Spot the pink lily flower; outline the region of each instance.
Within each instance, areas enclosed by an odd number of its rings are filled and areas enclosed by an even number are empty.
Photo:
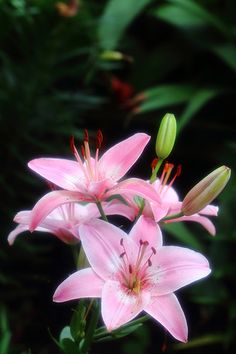
[[[88,224],[80,225],[80,233],[82,244],[91,267],[75,272],[59,285],[54,294],[54,302],[61,302],[82,298],[101,298],[101,309],[103,320],[109,332],[130,321],[142,311],[146,312],[165,327],[173,337],[186,343],[188,329],[184,313],[174,292],[180,288],[204,277],[210,273],[209,263],[204,256],[190,249],[174,246],[162,246],[162,233],[153,220],[141,216],[128,235],[120,229],[101,220],[94,220]]]
[[[37,227],[34,231],[46,232],[54,235],[62,241],[68,244],[73,244],[79,242],[80,238],[79,231],[79,226],[88,221],[95,218],[99,218],[100,216],[98,209],[94,204],[81,205],[77,203],[69,203],[60,206],[53,210]],[[15,241],[16,237],[23,232],[29,231],[32,217],[32,210],[25,210],[17,213],[14,218],[14,221],[18,224],[14,230],[9,233],[8,238],[8,242],[11,246]],[[114,200],[109,203],[104,203],[103,207],[106,214],[109,215],[122,215],[132,220],[134,216],[131,210],[124,204]]]
[[[159,197],[159,202],[151,201],[146,201],[141,215],[152,218],[157,222],[172,223],[174,222],[189,221],[197,222],[203,226],[210,234],[214,236],[216,232],[215,226],[212,222],[207,216],[217,216],[218,212],[218,207],[213,205],[209,205],[203,209],[198,213],[188,216],[184,216],[173,218],[169,220],[165,220],[164,218],[177,214],[181,213],[182,207],[182,203],[179,199],[178,194],[172,186],[175,179],[180,173],[178,170],[172,180],[167,184],[168,180],[171,171],[175,165],[167,164],[167,170],[165,167],[161,178],[156,180],[155,182],[151,184],[152,188],[156,191]],[[135,216],[139,215],[140,208],[138,204],[133,197],[133,196],[128,193],[122,197],[124,197],[131,209],[133,209]]]
[[[152,184],[159,195],[161,200],[161,203],[150,202],[150,208],[153,214],[154,218],[156,222],[162,221],[166,223],[169,223],[185,221],[191,221],[200,223],[210,234],[214,236],[216,232],[215,226],[212,222],[207,216],[217,216],[218,212],[218,207],[213,205],[209,205],[204,208],[198,213],[188,216],[184,216],[173,218],[169,220],[161,220],[164,218],[173,215],[181,213],[182,206],[182,202],[179,201],[179,197],[177,193],[173,187],[169,185],[163,185],[159,179],[158,179]]]
[[[91,157],[87,134],[86,134],[82,151],[84,162],[82,160],[72,140],[72,147],[76,161],[66,159],[52,158],[40,158],[30,161],[28,165],[31,169],[49,181],[63,189],[63,190],[54,191],[47,194],[37,203],[32,211],[32,218],[30,230],[34,230],[49,213],[58,206],[66,203],[83,201],[92,202],[100,202],[106,200],[112,196],[128,192],[133,195],[137,194],[144,198],[154,200],[158,202],[159,198],[157,194],[148,182],[142,180],[137,178],[132,178],[121,181],[120,180],[127,172],[137,160],[143,151],[150,138],[147,134],[142,133],[138,133],[123,141],[115,145],[103,154],[102,158],[98,158],[102,137],[101,133],[98,133],[98,146],[96,151],[95,158]]]

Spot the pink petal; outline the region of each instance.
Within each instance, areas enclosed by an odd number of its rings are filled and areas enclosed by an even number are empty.
[[[163,203],[163,204],[156,203],[152,202],[150,202],[150,207],[155,221],[158,222],[163,218],[167,216],[169,210],[169,206]]]
[[[146,306],[144,310],[155,319],[164,326],[173,337],[183,342],[187,342],[188,329],[185,316],[181,307],[178,300],[174,294],[168,294],[168,295],[152,297],[150,303]]]
[[[150,139],[149,135],[142,133],[137,133],[125,140],[117,144],[111,148],[105,153],[103,155],[99,161],[99,170],[102,175],[115,181],[119,180],[119,179],[125,175],[128,170],[129,170],[139,157]]]
[[[81,201],[83,200],[83,196],[79,195],[81,193],[68,191],[61,190],[59,191],[54,191],[47,194],[42,197],[36,204],[32,210],[32,213],[31,218],[32,216],[31,222],[29,226],[30,231],[32,232],[54,209],[63,204],[72,202]]]
[[[81,225],[79,228],[80,238],[87,257],[93,269],[101,278],[106,279],[114,273],[120,268],[122,261],[120,255],[124,251],[120,243],[121,239],[125,240],[126,243],[133,244],[129,247],[132,249],[132,245],[135,249],[135,252],[137,252],[137,247],[135,243],[128,237],[126,233],[112,224],[111,224],[99,219],[94,219],[85,224]]]
[[[13,245],[14,242],[17,236],[21,233],[28,230],[28,225],[20,225],[22,224],[18,225],[17,226],[14,230],[10,232],[7,239],[9,244],[9,245]]]
[[[168,186],[168,184],[164,186],[161,185],[159,179],[157,179],[153,184],[153,185],[157,192],[161,195],[161,199],[166,203],[175,203],[179,201],[179,198],[177,193],[173,187]]]
[[[14,222],[16,222],[20,224],[28,225],[30,221],[31,217],[31,210],[23,210],[25,211],[21,211],[16,214],[14,218]]]
[[[153,295],[157,296],[161,295],[165,295],[174,291],[182,287],[207,276],[210,272],[209,264],[206,258],[201,254],[190,249],[181,247],[173,246],[163,246],[162,248],[158,249],[156,255],[152,259],[153,269],[149,269],[152,274],[153,288]]]
[[[161,231],[159,227],[153,219],[142,216],[140,216],[140,217],[136,223],[131,230],[129,236],[135,241],[138,246],[140,245],[140,240],[144,241],[148,241],[150,247],[158,248],[162,246],[162,235]]]
[[[102,305],[101,303],[102,311],[102,315],[103,319],[108,331],[111,331],[119,327],[128,322],[138,315],[148,303],[150,300],[150,292],[142,292],[141,294],[137,295],[124,290],[124,289],[119,282],[108,280],[105,284],[103,288],[102,295]]]
[[[54,302],[62,302],[82,298],[86,298],[101,297],[103,284],[104,284],[103,280],[96,275],[91,268],[87,268],[78,271],[72,274],[59,285],[54,294],[53,299]]]
[[[125,204],[115,199],[108,203],[103,203],[103,208],[106,215],[120,215],[125,217],[132,221],[133,221],[136,215],[136,213],[134,209],[128,205]]]
[[[207,215],[212,216],[217,216],[218,214],[218,210],[220,209],[216,206],[212,205],[209,205],[207,206],[200,211],[199,214]]]
[[[178,222],[185,221],[191,221],[200,223],[210,234],[214,236],[216,232],[215,226],[214,225],[211,220],[210,220],[206,217],[202,216],[198,214],[193,214],[195,215],[188,216],[184,216],[179,218],[166,221],[166,223]]]
[[[32,160],[28,163],[29,168],[43,177],[49,181],[60,187],[71,191],[75,191],[79,189],[79,185],[84,184],[85,178],[83,172],[80,167],[79,163],[75,161],[65,159],[49,158],[40,158]]]
[[[159,203],[161,203],[160,197],[151,184],[141,179],[135,178],[131,178],[120,182],[114,187],[109,191],[107,193],[107,197],[114,195],[119,194],[125,198],[127,194],[128,196],[133,195],[133,196],[137,195],[147,200],[153,201]]]

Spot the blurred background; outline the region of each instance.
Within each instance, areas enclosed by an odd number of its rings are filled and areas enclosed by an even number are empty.
[[[235,186],[236,120],[235,106],[236,94],[236,2],[231,0],[70,0],[61,2],[54,0],[0,0],[0,151],[1,161],[0,188],[1,192],[0,299],[0,354],[55,354],[59,351],[51,336],[57,338],[62,328],[69,323],[74,303],[53,304],[52,295],[57,285],[75,269],[71,249],[52,236],[38,233],[20,235],[12,248],[7,244],[7,235],[15,226],[12,220],[17,211],[31,208],[48,189],[45,182],[27,168],[27,161],[38,156],[71,157],[69,138],[73,134],[79,146],[86,127],[92,137],[101,128],[104,135],[104,151],[118,141],[140,131],[150,134],[153,138],[142,157],[129,173],[146,179],[150,176],[157,130],[161,119],[166,112],[175,113],[178,124],[178,137],[169,161],[182,166],[182,173],[175,183],[181,197],[197,182],[219,165],[225,164],[232,168],[232,177],[227,187],[216,202],[220,207],[219,217],[215,220],[217,235],[214,239],[198,225],[182,224],[168,226],[165,232],[167,243],[184,245],[200,251],[208,257],[214,271],[209,278],[178,292],[189,326],[189,342],[185,345],[177,343],[157,324],[150,320],[130,336],[111,344],[107,343],[94,345],[92,353],[110,352],[115,344],[117,353],[200,353],[231,353],[235,350],[236,320],[236,228],[236,190]]]

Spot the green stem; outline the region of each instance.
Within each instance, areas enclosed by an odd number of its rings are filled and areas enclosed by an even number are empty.
[[[152,173],[150,180],[150,183],[156,182],[155,181],[157,177],[157,173],[159,170],[164,160],[164,159],[159,158],[154,170]]]
[[[161,219],[161,223],[163,220],[164,222],[170,220],[182,217],[183,216],[184,216],[183,212],[181,212],[179,213],[174,214],[164,217],[165,218]]]
[[[81,354],[88,354],[89,352],[90,347],[93,341],[94,335],[97,325],[100,313],[99,307],[97,301],[94,301],[91,317],[89,323],[81,350]]]
[[[105,327],[102,327],[95,332],[98,332],[94,335],[94,339],[98,339],[101,338],[106,335],[110,335],[118,333],[121,330],[129,327],[135,325],[140,324],[146,321],[150,318],[148,315],[145,315],[141,317],[126,324],[117,329],[112,331],[113,332],[108,332]]]
[[[103,220],[107,221],[108,222],[107,216],[106,215],[103,209],[102,205],[100,201],[97,201],[96,204],[100,213],[101,216]]]

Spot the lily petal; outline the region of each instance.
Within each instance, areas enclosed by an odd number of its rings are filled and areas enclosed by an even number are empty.
[[[89,262],[94,270],[98,275],[104,279],[106,279],[119,269],[121,264],[122,260],[120,256],[123,250],[120,244],[121,239],[125,240],[125,242],[133,243],[133,248],[134,246],[137,253],[137,246],[132,240],[128,238],[127,234],[112,224],[111,224],[99,219],[89,220],[89,223],[81,225],[79,229],[80,238],[84,249]]]
[[[9,245],[13,245],[14,242],[17,236],[21,233],[28,230],[28,225],[17,225],[15,229],[9,233],[7,240],[9,244]]]
[[[153,297],[151,301],[144,309],[151,316],[164,326],[173,337],[183,342],[187,342],[188,329],[185,316],[177,298],[174,294],[169,294],[164,296]]]
[[[76,272],[71,275],[60,284],[57,288],[53,296],[53,302],[62,302],[70,300],[82,298],[86,298],[101,297],[102,292],[102,288],[104,284],[103,280],[97,276],[95,272],[90,268],[86,268]]]
[[[35,230],[36,228],[41,222],[43,220],[56,208],[61,205],[66,203],[80,201],[84,201],[84,196],[77,192],[68,191],[62,190],[58,190],[60,191],[54,191],[47,194],[42,197],[36,204],[32,210],[31,218],[32,216],[31,222],[29,226],[29,228],[31,232]]]
[[[130,137],[115,145],[106,152],[104,153],[99,162],[99,169],[102,175],[106,176],[114,181],[116,181],[123,177],[136,161],[139,157],[143,151],[150,139],[150,136],[144,133],[137,133]]]
[[[207,259],[201,254],[190,249],[174,246],[163,246],[161,249],[157,250],[156,257],[152,257],[153,269],[153,284],[157,284],[152,289],[154,295],[165,295],[174,291],[182,287],[200,279],[207,276],[211,271]]]
[[[43,177],[49,181],[60,187],[71,191],[75,191],[79,189],[79,185],[82,184],[85,178],[84,174],[78,162],[70,160],[65,159],[49,158],[40,158],[32,160],[27,164],[29,168]]]
[[[137,296],[136,294],[129,293],[123,289],[120,283],[112,280],[108,280],[105,284],[103,288],[102,295],[102,305],[101,303],[102,310],[102,314],[103,320],[109,332],[119,327],[128,322],[138,315],[148,303],[150,300],[150,292],[143,292]]]
[[[159,226],[155,223],[155,221],[150,218],[142,216],[140,216],[140,217],[136,223],[131,230],[129,237],[130,237],[138,244],[136,245],[140,245],[140,240],[144,241],[148,241],[150,247],[154,247],[156,249],[162,246],[163,241],[162,238],[162,233]]]
[[[194,214],[190,216],[185,216],[175,219],[167,220],[166,223],[178,222],[187,221],[191,221],[200,223],[210,234],[214,236],[216,233],[216,229],[214,225],[211,220],[204,216],[198,214]]]
[[[135,196],[136,195],[137,195],[145,199],[153,201],[159,203],[161,203],[160,197],[151,184],[141,179],[135,178],[131,178],[120,182],[110,190],[107,193],[107,197],[114,195],[119,194],[123,195],[125,198],[126,194]]]

